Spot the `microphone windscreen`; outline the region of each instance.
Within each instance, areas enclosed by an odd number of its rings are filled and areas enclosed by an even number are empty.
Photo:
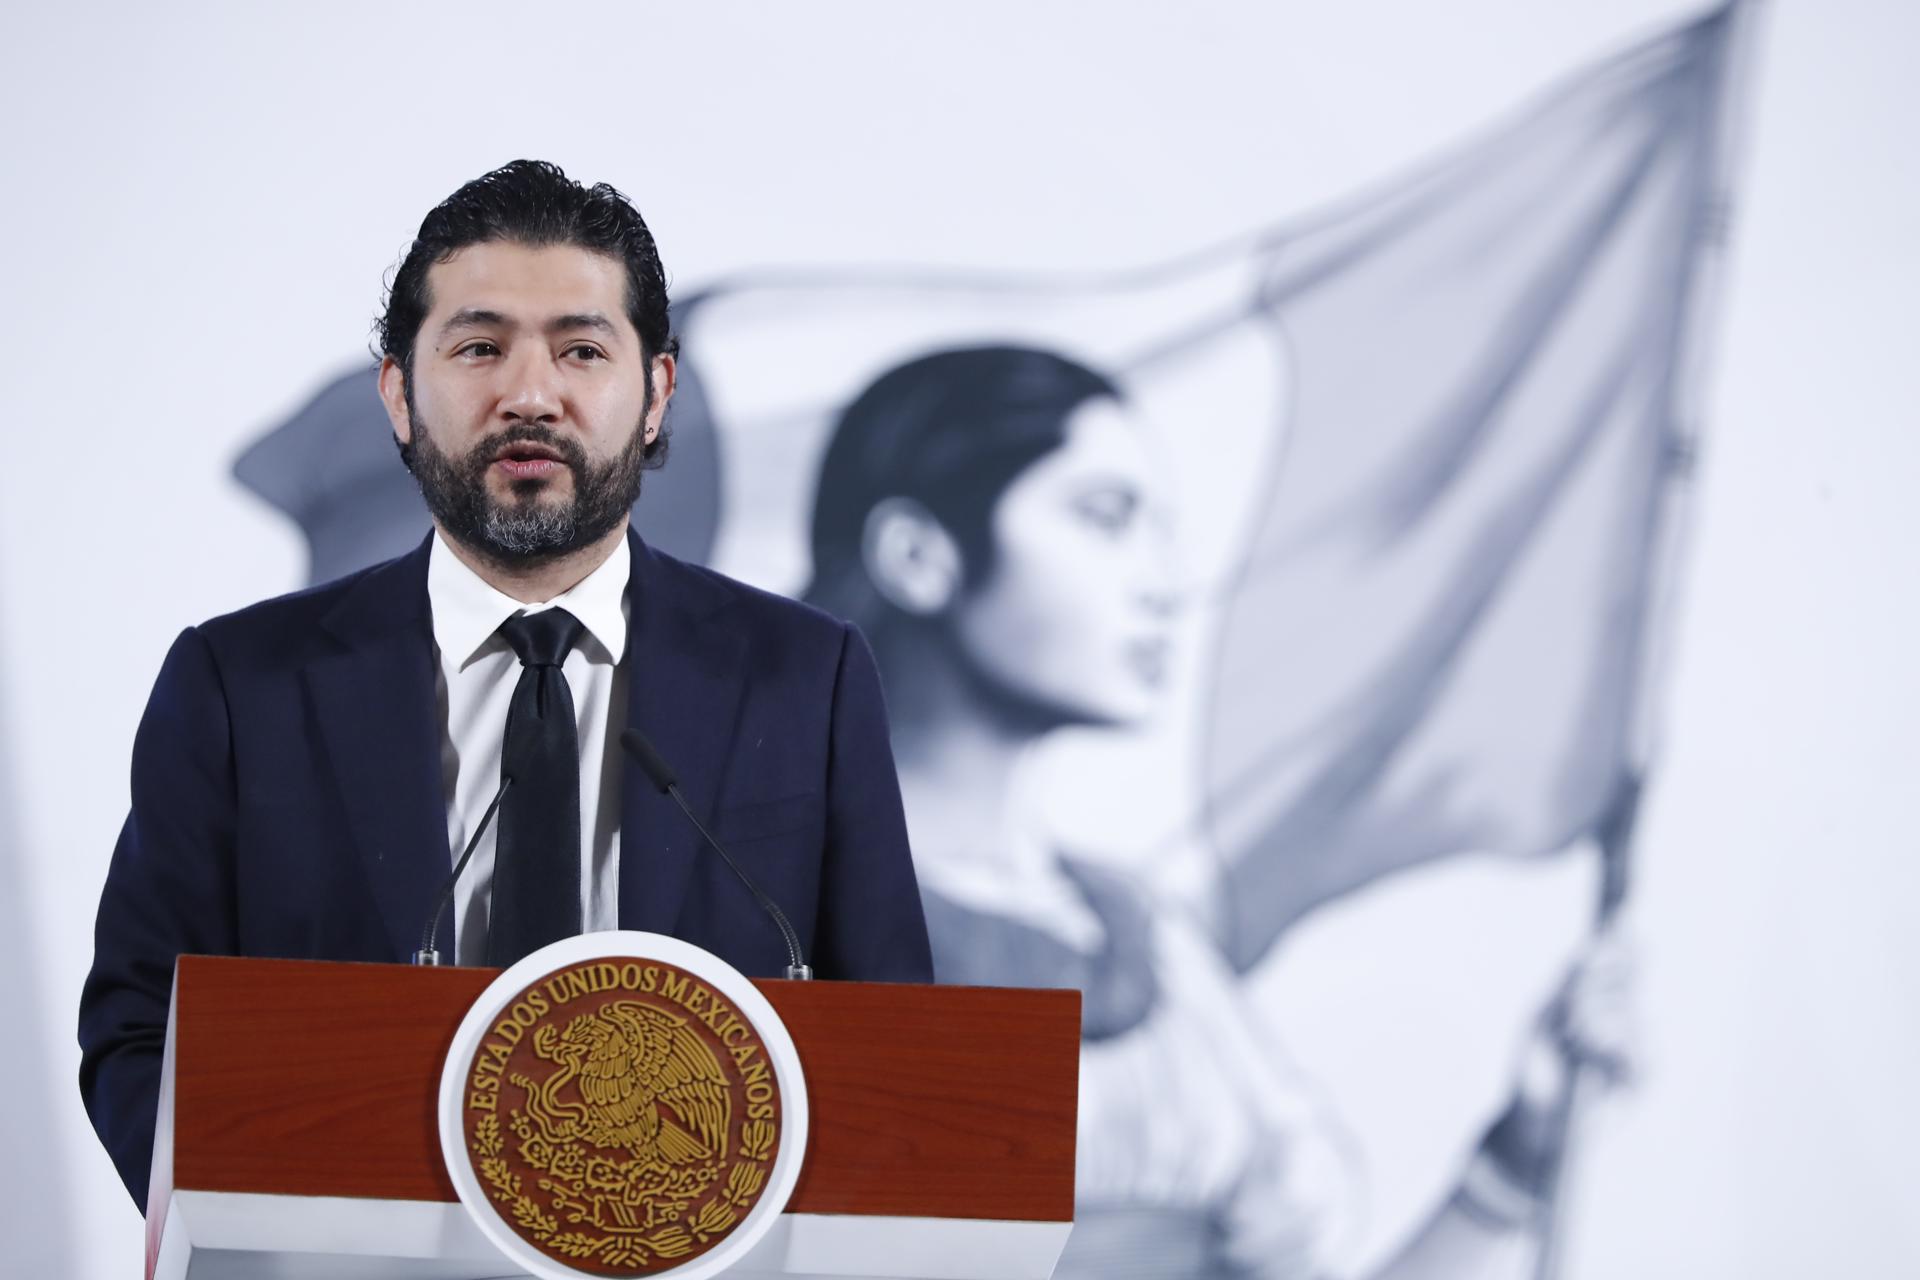
[[[621,740],[623,746],[657,788],[664,793],[669,791],[678,783],[674,773],[650,742],[638,729],[629,727],[622,733]]]

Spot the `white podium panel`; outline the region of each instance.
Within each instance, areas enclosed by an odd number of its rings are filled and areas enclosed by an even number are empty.
[[[181,1190],[172,1197],[153,1280],[489,1280],[524,1276],[494,1247],[459,1203],[288,1196]],[[725,1274],[740,1277],[857,1277],[869,1280],[1048,1280],[1071,1230],[1068,1223],[784,1213],[741,1263]]]

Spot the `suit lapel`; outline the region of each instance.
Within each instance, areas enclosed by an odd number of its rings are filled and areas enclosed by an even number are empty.
[[[451,866],[440,765],[440,725],[435,693],[434,652],[426,582],[429,541],[412,553],[367,573],[322,622],[338,643],[335,651],[313,660],[305,674],[326,755],[397,960],[406,960],[416,947],[430,908]],[[444,945],[451,946],[451,931],[443,924]]]
[[[633,568],[629,581],[628,701],[627,725],[641,729],[672,768],[691,807],[711,827],[743,690],[744,633],[715,624],[714,616],[732,599],[723,587],[660,556],[630,534]],[[671,798],[659,792],[623,752],[623,791],[619,891],[620,926],[670,934],[680,913],[692,868],[702,854],[700,837]]]

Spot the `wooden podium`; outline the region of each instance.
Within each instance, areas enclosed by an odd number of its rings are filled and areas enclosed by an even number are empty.
[[[163,1073],[147,1224],[148,1280],[301,1277],[466,1280],[522,1274],[483,1235],[458,1199],[441,1157],[435,1109],[443,1058],[463,1016],[498,970],[185,957],[178,962]],[[1078,992],[856,983],[755,981],[789,1031],[804,1068],[811,1119],[801,1177],[775,1226],[729,1274],[743,1276],[863,1276],[947,1280],[1048,1277],[1072,1227],[1079,1032]]]

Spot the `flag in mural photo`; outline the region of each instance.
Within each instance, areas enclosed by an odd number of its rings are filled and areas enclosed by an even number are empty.
[[[804,265],[705,282],[675,304],[682,359],[670,466],[634,509],[641,534],[671,551],[850,617],[868,634],[881,669],[940,980],[1081,989],[1085,1015],[1077,1217],[1061,1276],[1498,1275],[1547,1266],[1568,1095],[1516,1088],[1494,1113],[1434,1116],[1444,1155],[1414,1160],[1308,1068],[1265,983],[1301,923],[1448,856],[1594,860],[1602,916],[1623,894],[1633,807],[1647,773],[1660,638],[1690,467],[1707,269],[1724,234],[1733,84],[1747,6],[1736,3],[1603,61],[1445,159],[1330,213],[1109,277],[1046,278]],[[387,444],[370,373],[351,372],[240,459],[237,475],[302,524],[322,578],[412,546],[427,519]],[[1584,1045],[1563,998],[1518,1025],[1570,1065],[1608,1046]],[[1339,995],[1341,973],[1294,976]],[[1383,1169],[1420,1185],[1383,1196]],[[1562,995],[1598,980],[1576,963]]]

